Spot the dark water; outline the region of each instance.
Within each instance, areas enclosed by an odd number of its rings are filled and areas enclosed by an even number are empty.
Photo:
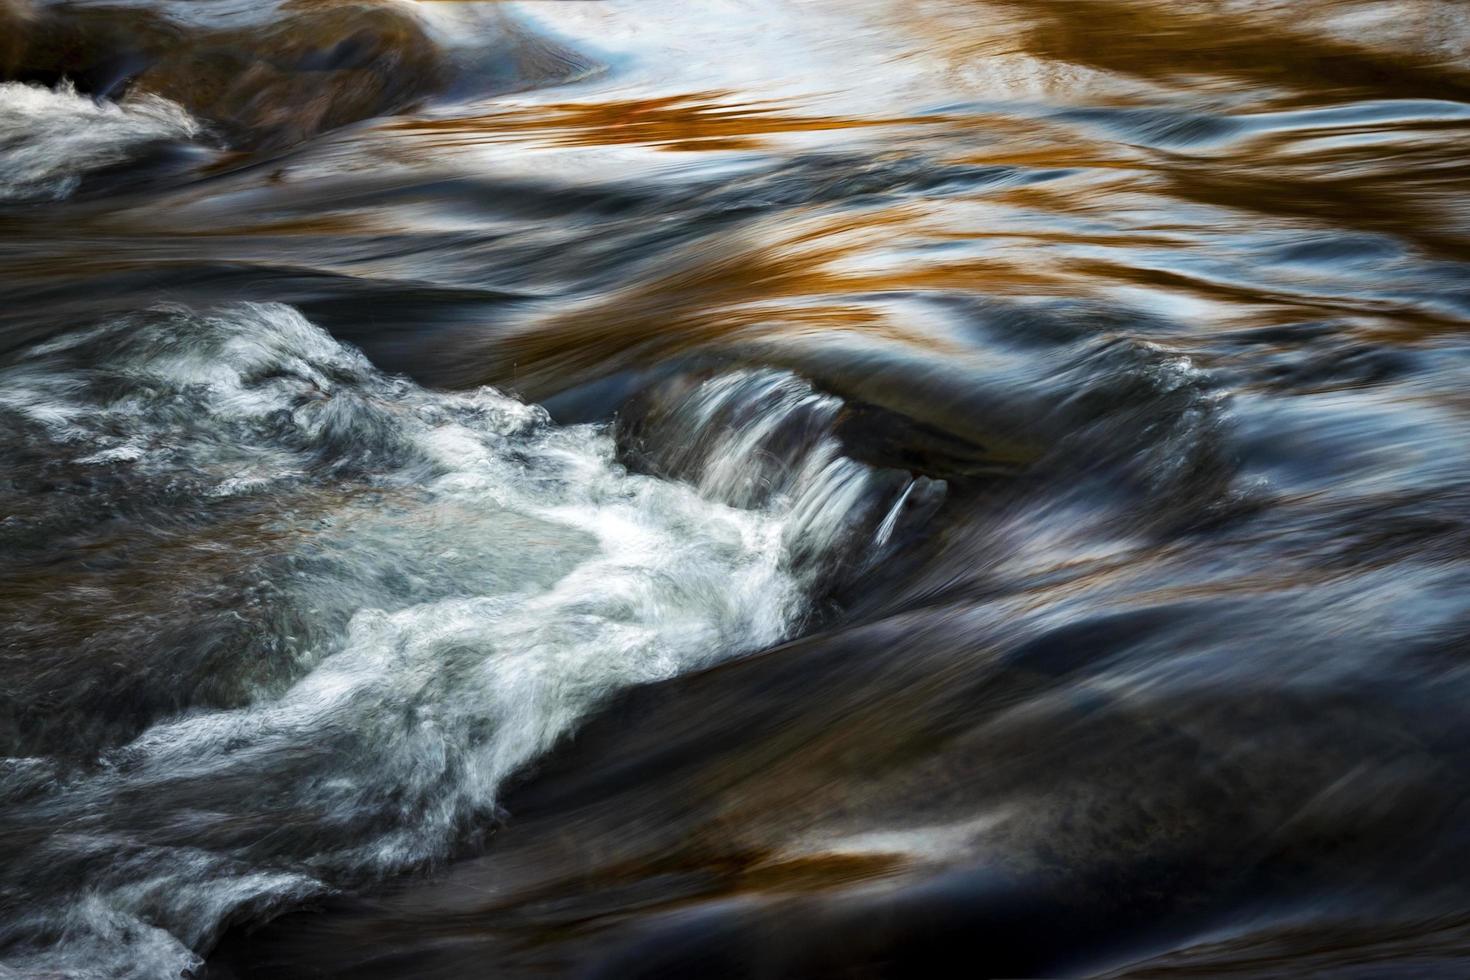
[[[482,3],[0,2],[0,899],[0,977],[806,976],[1466,976],[1470,961],[1470,17],[1456,0],[933,0]]]

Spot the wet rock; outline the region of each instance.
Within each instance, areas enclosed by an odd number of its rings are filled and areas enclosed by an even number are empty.
[[[290,4],[264,15],[258,25],[214,27],[186,26],[148,8],[72,5],[31,6],[13,0],[0,11],[0,79],[57,84],[65,79],[95,97],[115,99],[135,89],[169,98],[213,125],[231,145],[250,149],[283,147],[325,131],[402,110],[450,86],[457,76],[456,55],[434,39],[423,21],[410,6],[377,2]],[[489,36],[475,39],[484,47],[482,56],[505,66],[491,82],[497,89],[515,88],[585,71],[583,61],[498,16],[490,22]]]

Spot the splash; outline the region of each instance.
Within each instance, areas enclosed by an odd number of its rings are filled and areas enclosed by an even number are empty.
[[[0,931],[15,969],[60,969],[72,975],[148,976],[190,968],[226,919],[447,857],[473,827],[493,823],[499,786],[563,737],[607,695],[777,642],[798,623],[811,582],[790,557],[816,512],[850,505],[840,488],[758,500],[624,472],[608,436],[590,427],[558,428],[541,411],[491,391],[439,394],[383,374],[285,306],[260,305],[202,314],[175,307],[123,319],[40,348],[5,373],[1,406],[105,484],[108,473],[127,479],[127,505],[169,510],[185,499],[203,502],[172,514],[166,536],[200,539],[171,555],[159,548],[149,565],[228,548],[263,580],[274,610],[221,659],[197,660],[210,628],[173,608],[133,615],[99,594],[125,583],[95,581],[90,606],[109,642],[169,660],[182,713],[162,714],[104,755],[96,767],[69,768],[37,743],[33,758],[13,760],[5,782],[7,840],[28,842],[4,886],[26,908]],[[166,569],[187,590],[251,619],[253,598],[187,564]],[[228,523],[255,506],[271,540],[241,544]],[[232,676],[235,706],[200,694],[204,671]],[[20,604],[27,630],[77,610]],[[297,632],[301,619],[341,625]],[[228,802],[214,795],[223,784],[240,787]]]
[[[76,191],[84,175],[138,157],[159,143],[188,140],[199,134],[199,125],[182,107],[166,99],[145,94],[119,102],[97,101],[78,93],[69,82],[50,89],[38,85],[0,82],[0,201],[61,200]]]

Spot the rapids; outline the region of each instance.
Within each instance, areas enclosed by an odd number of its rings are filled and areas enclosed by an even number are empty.
[[[495,2],[384,0],[0,0],[0,977],[813,976],[1465,976],[1470,965],[1470,184],[1470,16],[1456,0],[762,0]]]

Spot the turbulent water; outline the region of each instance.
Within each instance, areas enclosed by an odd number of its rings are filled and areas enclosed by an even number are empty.
[[[746,0],[460,3],[353,0],[0,0],[0,977],[371,976],[1465,976],[1470,964],[1470,17],[1457,0]]]

